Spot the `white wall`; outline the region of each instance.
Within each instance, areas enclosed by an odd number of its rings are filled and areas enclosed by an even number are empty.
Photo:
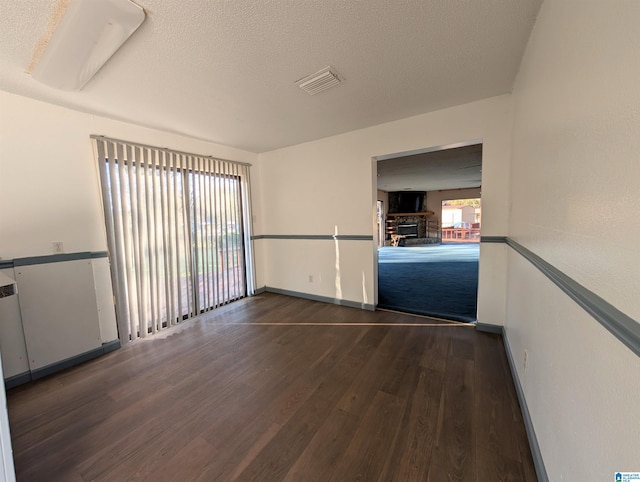
[[[514,91],[515,122],[513,139],[511,237],[633,318],[640,321],[639,275],[640,271],[640,219],[636,214],[640,201],[640,3],[634,0],[586,1],[546,0],[541,10],[521,67]],[[610,334],[518,254],[509,253],[508,315],[506,330],[550,480],[613,480],[614,471],[640,471],[640,359]],[[631,214],[625,224],[612,214],[623,210]],[[529,367],[525,372],[522,362],[525,348],[529,354]]]
[[[377,196],[372,157],[467,141],[483,141],[483,235],[505,235],[507,231],[509,196],[509,170],[511,123],[511,97],[506,95],[410,118],[266,153],[260,155],[263,214],[263,234],[281,235],[300,234],[339,234],[372,235],[374,230],[374,206]],[[271,287],[343,299],[359,303],[374,303],[374,243],[369,241],[343,241],[339,243],[341,290],[336,289],[336,249],[332,241],[304,241],[267,239],[259,241],[268,264],[265,270],[265,284]],[[504,321],[506,274],[505,251],[491,247],[481,250],[479,296],[479,321],[501,325]],[[309,282],[309,275],[322,274],[321,280]]]

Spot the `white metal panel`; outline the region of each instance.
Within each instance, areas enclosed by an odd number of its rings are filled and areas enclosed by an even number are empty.
[[[20,296],[19,300],[28,355],[31,370],[38,369],[89,351],[101,347],[100,326],[91,259],[68,261],[16,267],[15,272]]]
[[[100,258],[92,259],[92,264],[96,294],[100,330],[102,343],[109,342],[118,339],[112,284],[110,271],[109,258]]]
[[[29,367],[19,304],[18,294],[0,298],[0,350],[2,353],[2,366],[5,378],[28,372]],[[15,280],[13,268],[0,270],[0,272]]]
[[[0,482],[15,482],[15,475],[10,432],[5,391],[4,384],[0,390]],[[0,381],[4,377],[1,367],[2,364],[0,362]]]

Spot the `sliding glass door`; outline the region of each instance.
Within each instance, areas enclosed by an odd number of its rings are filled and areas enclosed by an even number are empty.
[[[195,305],[202,312],[233,300],[244,297],[246,293],[243,223],[241,205],[242,193],[240,180],[236,177],[189,172],[188,176],[191,222],[191,238],[194,269],[192,273],[195,299]]]
[[[161,330],[176,323],[250,294],[252,290],[250,235],[249,165],[237,163],[96,137],[105,215],[121,342],[126,342]]]

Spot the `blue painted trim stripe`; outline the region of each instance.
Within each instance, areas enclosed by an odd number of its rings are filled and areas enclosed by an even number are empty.
[[[505,243],[526,259],[572,299],[621,342],[640,357],[640,323],[624,313],[593,292],[583,286],[525,247],[509,237],[501,236],[481,236],[481,242],[490,243]]]
[[[535,471],[540,482],[548,482],[549,480],[538,441],[535,432],[533,424],[519,377],[518,376],[506,333],[503,328],[502,334],[502,338],[515,387],[520,406],[521,411],[534,464]]]
[[[0,269],[11,268],[21,266],[25,266],[43,264],[62,262],[86,259],[91,259],[104,258],[108,257],[108,252],[104,251],[97,252],[86,252],[68,253],[19,258],[11,260],[0,260]]]
[[[475,318],[454,315],[447,313],[440,313],[421,310],[409,309],[409,310],[404,307],[395,306],[382,303],[378,303],[377,308],[379,309],[392,311],[422,316],[449,321],[471,324],[475,324],[476,320]]]
[[[640,323],[627,315],[550,264],[511,238],[507,238],[506,242],[513,249],[530,262],[579,305],[620,341],[640,357]]]
[[[252,240],[265,239],[276,239],[299,240],[342,240],[373,241],[373,235],[255,235],[251,237]]]
[[[121,343],[119,339],[117,339],[112,341],[108,342],[102,344],[103,354],[106,354],[117,350],[121,348]]]
[[[499,334],[503,334],[503,328],[502,326],[484,323],[476,323],[476,330],[479,331],[483,332]]]
[[[12,376],[5,379],[5,391],[10,389],[29,382],[32,380],[31,373],[32,372],[28,371],[23,373]]]
[[[41,368],[10,377],[5,380],[5,389],[9,389],[52,374],[75,366],[108,353],[115,351],[121,347],[120,340],[117,339],[109,342],[102,343],[102,346],[92,350],[49,365]]]
[[[480,238],[481,243],[506,243],[506,236],[481,236],[481,240]]]
[[[14,259],[14,267],[24,266],[45,264],[78,260],[91,259],[91,252],[80,252],[78,253],[58,254],[43,256],[39,256],[24,258],[20,258]]]
[[[306,293],[265,286],[261,292],[269,292],[289,296],[301,298],[349,307],[368,310],[369,311],[375,311],[375,305],[346,300],[328,297]]]
[[[37,369],[31,371],[31,378],[35,380],[80,364],[84,362],[98,357],[104,354],[102,346],[100,347],[55,363],[41,368]]]

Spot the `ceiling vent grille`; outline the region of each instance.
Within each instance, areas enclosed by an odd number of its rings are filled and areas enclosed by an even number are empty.
[[[296,84],[304,91],[310,95],[314,95],[341,83],[341,80],[337,73],[334,72],[331,67],[327,67],[315,73],[296,81]]]

